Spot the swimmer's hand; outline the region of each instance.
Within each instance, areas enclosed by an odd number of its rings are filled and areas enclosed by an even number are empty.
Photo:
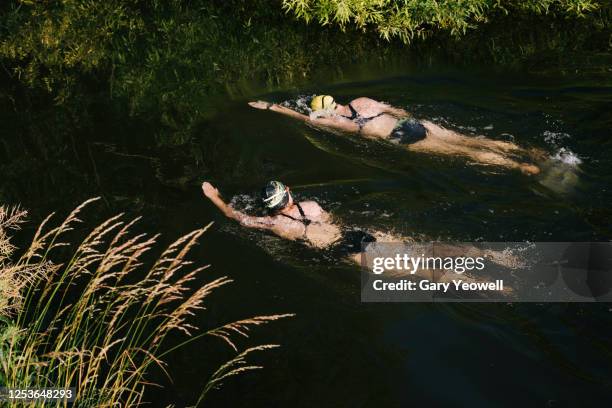
[[[220,194],[217,188],[215,188],[212,184],[208,182],[204,182],[202,185],[202,189],[205,196],[209,198],[209,199],[218,198]]]
[[[269,102],[259,100],[257,101],[249,102],[248,104],[252,107],[258,109],[266,110],[271,108],[270,107],[275,104],[273,104]]]

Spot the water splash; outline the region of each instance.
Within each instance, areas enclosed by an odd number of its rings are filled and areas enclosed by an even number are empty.
[[[558,148],[564,140],[571,138],[571,137],[568,133],[562,132],[554,132],[547,130],[543,132],[544,141],[548,144],[554,147]]]
[[[567,165],[575,167],[581,164],[582,160],[573,152],[567,148],[561,147],[557,151],[552,157],[552,159],[559,161]]]
[[[238,194],[233,197],[230,201],[230,206],[235,209],[247,213],[253,213],[257,211],[260,207],[260,206],[256,197],[245,194]]]
[[[543,132],[543,138],[546,143],[554,148],[554,154],[551,155],[551,159],[563,163],[563,164],[576,167],[582,163],[582,161],[579,156],[567,147],[562,145],[569,139],[571,139],[571,135],[564,132],[553,132],[548,130]]]
[[[573,193],[580,182],[579,174],[580,170],[578,166],[581,160],[570,151],[560,151],[553,156],[541,166],[542,171],[538,178],[538,182],[545,187],[554,192],[559,194],[566,195]]]
[[[298,95],[295,99],[291,99],[281,102],[280,105],[294,110],[304,114],[309,115],[312,111],[310,108],[310,102],[315,95],[316,94],[310,95]]]
[[[559,131],[558,132],[547,130],[542,133],[542,135],[545,143],[553,148],[553,152],[548,160],[541,165],[542,172],[538,178],[539,183],[549,189],[556,193],[566,195],[574,192],[580,180],[579,176],[582,160],[578,155],[565,145],[571,138],[571,135],[565,132]]]

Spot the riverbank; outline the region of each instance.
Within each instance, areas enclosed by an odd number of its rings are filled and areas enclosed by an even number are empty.
[[[160,181],[176,187],[185,186],[198,170],[190,168],[175,176],[159,169],[157,153],[147,153],[143,147],[163,147],[175,160],[206,167],[215,166],[215,155],[237,156],[233,162],[249,161],[250,153],[236,152],[235,141],[224,139],[198,146],[193,144],[197,134],[209,126],[208,120],[231,107],[234,100],[276,90],[299,92],[307,84],[311,90],[319,83],[336,83],[348,78],[367,80],[378,77],[447,66],[530,73],[545,76],[549,73],[569,75],[575,83],[582,77],[609,79],[611,6],[601,7],[581,18],[562,15],[496,14],[458,38],[442,32],[407,45],[398,40],[387,41],[372,33],[299,22],[266,1],[244,2],[114,2],[66,3],[52,7],[44,3],[4,4],[0,53],[2,57],[0,107],[8,135],[0,146],[1,170],[8,180],[23,180],[30,171],[55,180],[64,178],[79,179],[79,185],[99,191],[100,177],[93,146],[84,141],[92,133],[124,134],[143,160],[150,160]],[[37,194],[30,185],[9,182],[0,187],[0,197],[8,201]],[[54,183],[69,196],[74,188]],[[136,138],[129,129],[149,129]],[[51,164],[59,159],[65,163],[64,171]]]
[[[569,72],[602,70],[612,49],[610,29],[612,4],[588,0],[589,7],[548,1],[526,5],[494,8],[487,12],[474,10],[437,17],[421,29],[428,35],[415,35],[408,44],[392,37],[385,39],[373,32],[350,25],[322,24],[318,21],[304,22],[283,9],[281,1],[260,1],[129,2],[115,0],[102,3],[67,2],[52,6],[45,3],[7,2],[0,30],[4,38],[0,46],[5,84],[24,87],[48,97],[47,103],[78,106],[81,112],[89,104],[84,94],[102,96],[122,105],[130,114],[154,117],[168,128],[180,128],[193,123],[193,119],[216,109],[215,95],[235,96],[256,94],[260,89],[298,87],[305,82],[316,82],[318,78],[339,79],[351,65],[367,62],[374,66],[445,63],[454,65],[478,63],[540,72],[551,66]],[[449,29],[447,25],[460,27],[464,29]],[[174,140],[184,140],[175,134]]]

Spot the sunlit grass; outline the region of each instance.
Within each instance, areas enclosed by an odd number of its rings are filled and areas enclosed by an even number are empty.
[[[117,406],[136,406],[142,403],[145,387],[150,383],[146,376],[154,366],[164,369],[163,357],[169,353],[162,347],[169,332],[177,331],[191,337],[198,329],[189,322],[190,316],[200,313],[207,298],[217,289],[231,282],[226,276],[213,280],[193,289],[194,283],[206,266],[196,267],[186,256],[209,226],[195,230],[180,238],[163,250],[155,262],[150,265],[144,260],[145,255],[155,249],[158,235],[134,234],[129,231],[138,220],[126,221],[121,214],[108,219],[96,227],[75,247],[65,240],[66,233],[79,226],[81,211],[96,199],[86,201],[57,226],[51,227],[51,215],[40,225],[30,245],[17,260],[12,261],[15,251],[9,240],[8,231],[19,227],[27,214],[23,210],[0,208],[0,381],[4,386],[18,388],[75,387],[78,406],[106,407]],[[236,356],[213,373],[201,395],[198,404],[210,390],[218,386],[228,377],[262,367],[249,364],[246,359],[250,353],[278,347],[270,344],[252,347],[240,352],[234,340],[236,336],[247,337],[252,327],[290,316],[285,314],[249,318],[211,329],[203,333],[220,338],[237,352]],[[65,257],[69,253],[67,261],[57,263],[56,259]]]

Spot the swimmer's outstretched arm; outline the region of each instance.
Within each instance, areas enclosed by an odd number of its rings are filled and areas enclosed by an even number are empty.
[[[223,201],[218,190],[208,182],[204,182],[202,185],[202,189],[206,197],[210,199],[212,203],[220,209],[226,217],[236,220],[243,226],[250,228],[263,229],[272,230],[275,224],[272,217],[258,217],[250,216],[232,208],[232,207]]]
[[[250,102],[248,103],[251,107],[264,110],[269,110],[289,116],[296,119],[306,122],[310,122],[310,116],[302,114],[296,111],[286,107],[276,104],[264,101],[256,101],[254,102]]]
[[[257,109],[268,110],[274,111],[310,124],[316,127],[337,129],[348,132],[359,132],[359,126],[351,120],[337,116],[332,118],[324,117],[312,117],[300,113],[284,106],[263,101],[257,101],[255,102],[249,102],[249,105]]]

